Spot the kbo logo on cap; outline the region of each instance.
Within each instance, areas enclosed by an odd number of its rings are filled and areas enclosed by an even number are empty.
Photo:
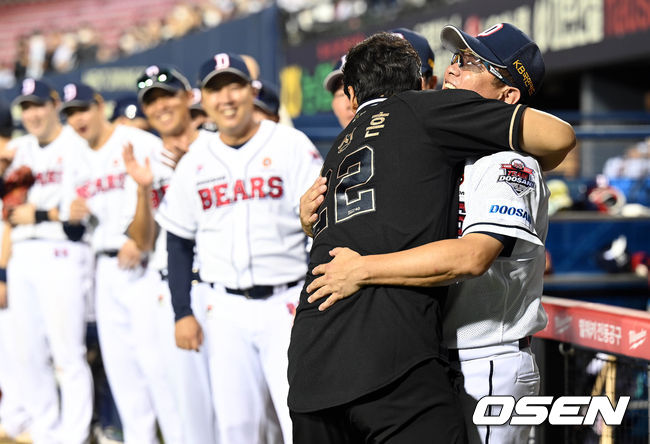
[[[30,95],[34,93],[36,84],[35,83],[34,79],[28,78],[24,80],[22,84],[22,95]]]
[[[228,54],[226,53],[220,53],[214,56],[214,57],[216,64],[215,69],[218,70],[225,69],[229,67],[230,67],[230,59]]]
[[[75,99],[77,95],[77,90],[76,85],[72,84],[68,84],[64,86],[64,101],[67,102],[71,101]]]

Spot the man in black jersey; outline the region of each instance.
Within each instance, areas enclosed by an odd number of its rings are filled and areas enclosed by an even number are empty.
[[[463,90],[416,92],[421,82],[418,55],[404,39],[387,34],[377,34],[350,49],[344,71],[344,85],[357,115],[332,145],[321,174],[327,178],[328,190],[313,228],[314,240],[306,286],[315,278],[310,272],[315,265],[329,261],[329,250],[343,244],[364,255],[403,250],[446,237],[455,182],[454,168],[466,159],[509,149],[522,150],[539,155],[573,143],[573,130],[563,122],[531,109],[483,99],[475,93]],[[289,405],[294,423],[294,442],[310,444],[360,442],[409,443],[433,442],[452,443],[466,440],[461,411],[447,375],[446,351],[440,346],[441,334],[439,300],[447,293],[445,288],[405,288],[368,286],[324,312],[307,302],[308,293],[303,289],[293,329],[289,355]],[[556,134],[552,141],[542,140],[541,134]]]

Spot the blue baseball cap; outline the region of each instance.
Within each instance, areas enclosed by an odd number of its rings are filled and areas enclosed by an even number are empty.
[[[545,66],[541,52],[536,44],[525,34],[513,25],[506,23],[501,23],[491,27],[474,37],[451,25],[445,26],[440,33],[443,46],[454,53],[459,50],[468,49],[475,53],[479,58],[495,66],[506,69],[514,80],[514,86],[520,90],[524,101],[532,96],[540,89],[545,73]]]
[[[24,102],[29,102],[43,104],[49,101],[55,101],[59,99],[59,95],[53,87],[44,81],[31,78],[26,78],[22,81],[21,88],[21,93],[12,101],[12,106],[18,105]]]
[[[431,76],[433,73],[435,58],[434,53],[427,39],[422,35],[406,28],[397,28],[388,32],[397,35],[409,41],[419,55],[421,62],[421,74],[424,76]]]
[[[209,81],[222,74],[227,73],[233,74],[250,83],[252,80],[247,66],[244,60],[240,55],[231,53],[218,53],[203,63],[199,70],[199,86],[202,88],[206,86]]]
[[[140,107],[137,96],[134,94],[132,95],[124,96],[120,98],[116,101],[110,121],[113,122],[119,117],[123,116],[131,120],[137,118],[146,118]]]
[[[345,64],[346,56],[347,55],[343,55],[337,62],[334,67],[332,71],[326,76],[323,82],[323,87],[327,90],[334,94],[335,92],[334,88],[337,84],[338,80],[343,77],[343,68]]]
[[[80,83],[68,83],[63,88],[63,101],[60,108],[61,113],[70,108],[81,107],[88,107],[94,103],[98,103],[99,94],[94,89],[87,85]]]
[[[264,80],[253,80],[253,86],[258,90],[258,94],[254,101],[254,105],[260,108],[266,112],[273,115],[278,115],[280,104],[277,88],[269,82]]]
[[[141,104],[147,93],[152,90],[158,88],[173,93],[183,90],[190,91],[191,85],[185,76],[175,69],[167,66],[151,65],[145,69],[143,73],[138,78],[136,82],[136,86],[138,90],[138,99]]]

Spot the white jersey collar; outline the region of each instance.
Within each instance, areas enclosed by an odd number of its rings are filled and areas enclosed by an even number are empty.
[[[357,113],[362,109],[367,106],[371,106],[378,103],[382,102],[386,100],[386,98],[380,98],[376,99],[373,99],[365,102],[360,106],[358,108],[356,112]]]

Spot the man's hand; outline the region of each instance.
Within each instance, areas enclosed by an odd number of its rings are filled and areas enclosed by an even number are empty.
[[[24,224],[35,224],[35,219],[36,205],[29,203],[25,203],[20,205],[19,205],[12,209],[9,214],[9,222],[14,226]]]
[[[189,150],[190,142],[189,138],[185,135],[181,137],[168,138],[164,145],[164,150],[162,153],[165,158],[162,162],[173,169],[175,169],[180,160]]]
[[[134,240],[128,239],[121,248],[118,253],[118,264],[119,268],[124,269],[134,269],[138,267],[141,263],[141,258],[142,252],[137,246]]]
[[[317,211],[319,207],[324,200],[325,194],[327,190],[327,180],[325,177],[319,176],[313,184],[303,195],[300,200],[300,219],[303,230],[308,237],[313,237],[313,233],[312,229],[313,225],[318,219]]]
[[[362,256],[356,252],[348,248],[342,248],[338,247],[330,251],[330,256],[335,257],[332,261],[326,264],[319,265],[313,269],[313,275],[323,275],[313,280],[306,289],[307,293],[315,292],[309,296],[308,302],[311,303],[323,298],[329,296],[319,307],[319,311],[323,311],[330,307],[337,301],[348,297],[360,289],[363,272],[361,268],[361,262]]]
[[[124,146],[122,155],[126,170],[126,171],[138,185],[145,187],[151,186],[153,182],[153,175],[150,164],[149,157],[145,158],[145,165],[139,164],[133,153],[133,145],[129,142]]]
[[[177,346],[182,349],[199,351],[199,347],[203,344],[203,332],[201,326],[193,315],[188,315],[175,322],[175,337]]]
[[[77,198],[72,201],[70,207],[69,222],[74,224],[78,224],[86,217],[91,213],[88,207],[85,199],[81,198]]]
[[[0,309],[4,309],[7,308],[7,286],[6,282],[4,282],[0,281]]]

